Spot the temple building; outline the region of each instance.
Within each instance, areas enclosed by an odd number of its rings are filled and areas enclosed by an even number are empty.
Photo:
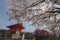
[[[23,25],[19,23],[17,24],[13,24],[15,25],[6,26],[10,29],[8,30],[13,33],[13,37],[16,37],[14,36],[19,37],[19,35],[22,30],[23,29],[24,29]]]

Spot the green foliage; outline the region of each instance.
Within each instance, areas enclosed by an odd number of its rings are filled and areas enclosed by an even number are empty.
[[[38,35],[30,35],[30,37],[28,36],[28,38],[33,39],[35,37],[36,40],[60,40],[60,36],[57,37],[57,36],[54,35],[40,35],[39,37]],[[26,35],[26,33],[23,32],[22,33],[20,33],[20,36],[22,36],[24,34]],[[27,34],[28,35],[28,34]],[[27,36],[26,37],[27,37]]]
[[[60,40],[60,35],[59,37],[55,36],[49,36],[43,35],[45,36],[35,36],[36,38],[36,40]]]

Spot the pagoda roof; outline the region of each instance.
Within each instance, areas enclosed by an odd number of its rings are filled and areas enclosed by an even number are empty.
[[[11,30],[20,30],[25,29],[22,24],[17,23],[19,24],[15,24],[8,26],[7,27]]]

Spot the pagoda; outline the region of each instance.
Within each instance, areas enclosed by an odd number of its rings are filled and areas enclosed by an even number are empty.
[[[19,37],[19,35],[23,28],[24,29],[25,29],[22,24],[23,23],[20,23],[16,24],[13,25],[7,26],[9,29],[9,31],[13,33],[13,37],[16,37],[14,36]]]

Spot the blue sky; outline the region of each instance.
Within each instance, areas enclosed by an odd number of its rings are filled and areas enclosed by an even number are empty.
[[[7,14],[6,13],[8,10],[8,5],[6,0],[0,0],[0,29],[9,29],[5,26],[11,25],[17,23],[14,21],[8,21],[8,17],[9,18]],[[25,22],[24,20],[23,25],[26,29],[23,31],[27,32],[31,32],[34,31],[35,28],[31,26],[28,25],[28,22]]]

